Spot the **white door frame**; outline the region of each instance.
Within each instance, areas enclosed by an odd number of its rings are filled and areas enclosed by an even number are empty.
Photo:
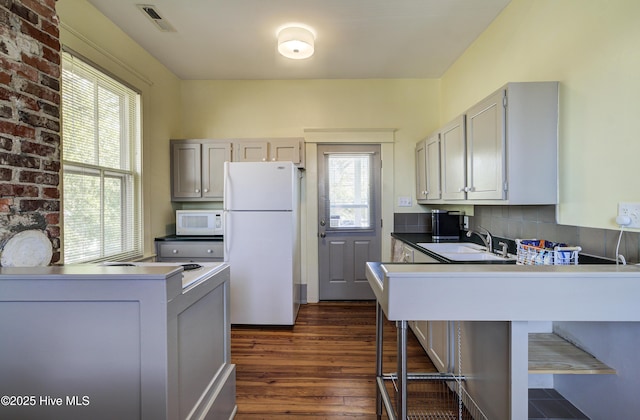
[[[381,230],[382,250],[382,259],[390,255],[390,235],[393,229],[394,193],[394,153],[395,129],[355,129],[351,130],[313,129],[305,129],[305,147],[306,159],[304,183],[301,206],[302,282],[306,284],[307,296],[307,302],[314,303],[319,302],[318,255],[317,227],[318,213],[317,193],[318,195],[317,148],[317,143],[357,143],[380,144],[381,148],[382,171],[381,184],[381,201],[383,225]]]

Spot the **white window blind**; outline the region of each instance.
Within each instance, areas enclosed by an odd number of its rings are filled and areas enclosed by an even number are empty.
[[[65,264],[106,260],[130,260],[142,255],[141,211],[140,204],[140,95],[125,85],[69,53],[64,52],[62,62],[62,101],[63,221],[63,251]]]

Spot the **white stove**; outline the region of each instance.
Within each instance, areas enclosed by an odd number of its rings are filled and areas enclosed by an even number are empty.
[[[190,287],[205,279],[210,277],[220,270],[224,263],[220,262],[202,262],[188,263],[166,262],[104,262],[103,265],[116,266],[138,266],[142,267],[147,266],[157,266],[180,267],[183,269],[182,276],[182,285],[183,289]]]

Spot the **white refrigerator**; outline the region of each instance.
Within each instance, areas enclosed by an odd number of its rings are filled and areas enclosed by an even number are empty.
[[[225,162],[224,175],[224,235],[225,261],[230,265],[231,285],[231,324],[270,325],[293,325],[299,310],[301,281],[299,204],[300,196],[300,171],[290,162]]]

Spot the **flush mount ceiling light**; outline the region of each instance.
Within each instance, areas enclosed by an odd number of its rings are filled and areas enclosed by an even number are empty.
[[[293,59],[305,59],[311,57],[314,52],[314,47],[315,35],[309,28],[297,25],[295,26],[287,26],[280,29],[277,34],[278,40],[278,52],[285,57]]]

